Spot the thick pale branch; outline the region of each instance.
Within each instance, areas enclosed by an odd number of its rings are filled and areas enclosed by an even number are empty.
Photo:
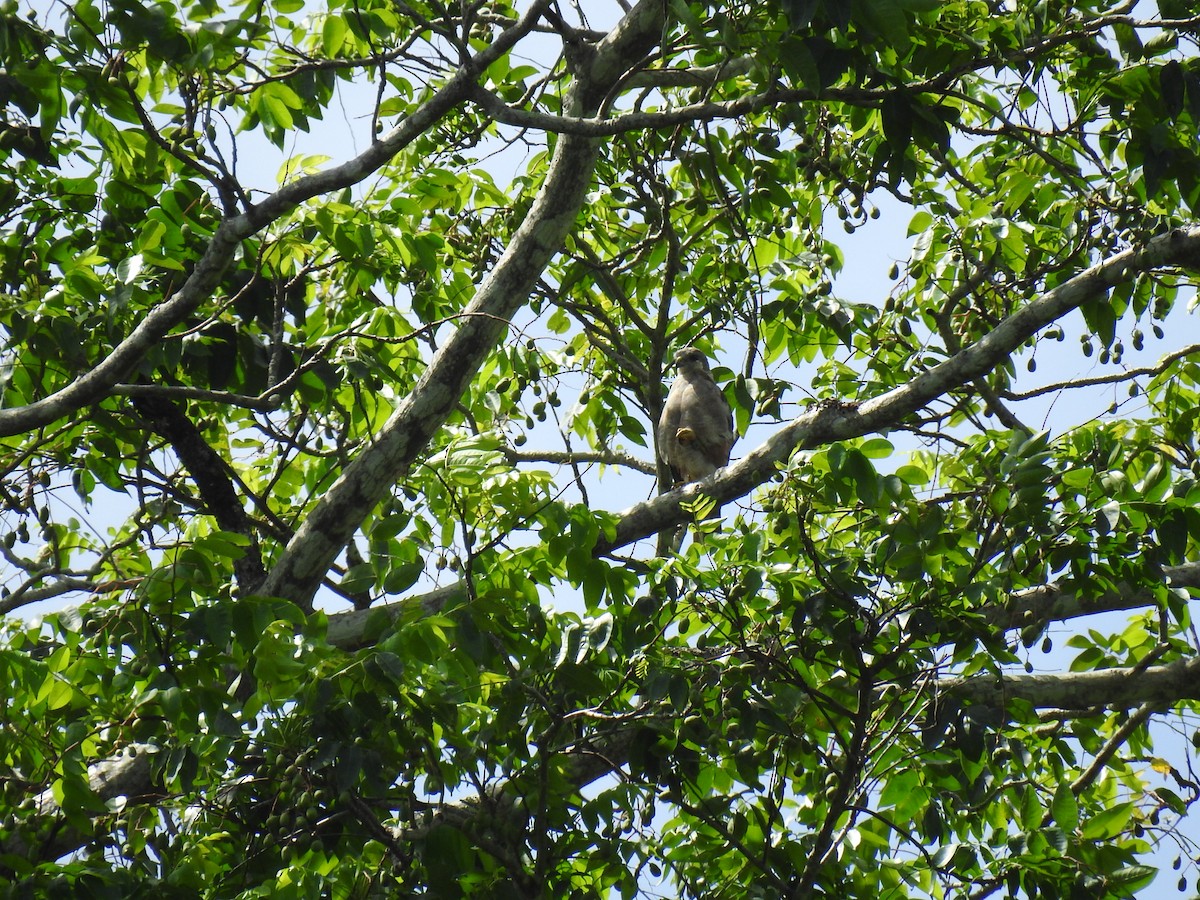
[[[1031,627],[1103,612],[1126,610],[1151,606],[1158,601],[1149,590],[1123,585],[1095,596],[1082,596],[1073,592],[1064,591],[1060,585],[1052,583],[1016,592],[1007,603],[987,613],[989,621],[1003,629]],[[1193,562],[1164,569],[1165,581],[1172,589],[1200,590],[1200,563]]]
[[[120,756],[94,763],[88,767],[88,780],[91,791],[104,802],[109,802],[120,796],[131,802],[147,802],[154,793],[151,760],[156,748],[151,745],[139,743],[128,745]],[[32,835],[15,829],[0,845],[0,853],[26,858],[55,859],[72,852],[92,839],[61,821],[62,811],[49,788],[39,794],[34,801],[39,818],[39,833]]]
[[[1146,704],[1156,704],[1165,708],[1182,699],[1200,699],[1200,658],[1191,658],[1145,669],[1125,668],[1083,672],[1039,675],[1010,674],[947,678],[938,681],[937,688],[942,693],[952,695],[959,699],[999,706],[1013,700],[1020,700],[1036,708],[1087,709],[1101,707],[1124,709]]]
[[[22,434],[44,426],[102,398],[119,382],[170,329],[182,321],[212,293],[241,241],[256,231],[256,216],[251,212],[225,220],[218,228],[192,274],[174,295],[150,311],[132,332],[107,357],[67,386],[44,398],[24,406],[0,410],[0,437]]]
[[[459,400],[484,358],[506,332],[506,322],[525,304],[539,277],[572,229],[589,188],[600,145],[591,137],[565,136],[557,142],[545,182],[520,228],[465,310],[458,328],[439,348],[420,380],[375,438],[359,454],[313,508],[269,574],[261,591],[308,607],[323,575],[367,514],[386,496],[396,481],[421,454]],[[643,0],[597,47],[588,67],[570,93],[567,107],[578,112],[593,111],[624,72],[645,54],[662,32],[662,4],[656,0]]]
[[[1011,315],[980,340],[907,383],[857,406],[820,406],[800,415],[739,461],[703,481],[661,495],[623,511],[613,540],[598,543],[597,553],[606,553],[680,523],[687,515],[680,505],[704,493],[720,504],[734,500],[771,478],[795,451],[895,427],[939,397],[963,388],[1003,362],[1018,348],[1040,330],[1090,300],[1102,298],[1113,287],[1147,271],[1163,267],[1200,268],[1200,226],[1191,226],[1154,238],[1143,247],[1126,250],[1051,289]]]
[[[1085,596],[1065,591],[1057,582],[1015,592],[1009,599],[982,611],[988,622],[1002,630],[1042,626],[1047,624],[1100,613],[1151,607],[1159,601],[1150,589],[1136,589],[1127,585],[1095,596]],[[447,605],[462,601],[467,595],[465,582],[459,581],[428,592],[369,609],[335,613],[329,617],[327,638],[331,644],[350,650],[362,647],[368,621],[372,616],[384,616],[394,622],[406,614],[421,615],[438,613]],[[1200,590],[1200,561],[1163,569],[1165,583],[1172,589]]]
[[[359,649],[364,643],[364,637],[369,622],[386,616],[390,625],[406,615],[417,617],[435,614],[449,604],[460,602],[467,597],[466,583],[459,581],[418,596],[405,598],[393,603],[362,610],[353,610],[329,616],[326,638],[332,645],[349,650]]]

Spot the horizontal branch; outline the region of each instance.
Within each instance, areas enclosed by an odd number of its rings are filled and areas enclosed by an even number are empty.
[[[1040,709],[1126,709],[1150,704],[1165,707],[1182,699],[1200,699],[1200,658],[1188,658],[1160,666],[1119,668],[1089,672],[1028,675],[986,673],[969,676],[948,676],[921,683],[920,690],[928,690],[930,698],[952,696],[961,700],[1001,707],[1016,699]],[[568,774],[577,789],[626,765],[637,735],[658,714],[655,708],[647,707],[605,722],[612,726],[599,743],[582,742],[562,754],[568,759]],[[94,793],[106,803],[123,796],[127,802],[150,801],[157,797],[149,759],[155,748],[146,744],[131,745],[121,756],[89,766],[89,783]],[[16,832],[0,844],[0,854],[9,853],[28,857],[32,849],[42,859],[56,859],[80,847],[88,838],[72,829],[53,829],[61,813],[49,789],[38,795],[37,808],[47,835],[35,845]],[[469,800],[449,802],[434,813],[434,822],[470,816],[478,804]],[[362,621],[381,610],[360,611],[341,617],[343,622]],[[877,693],[893,693],[899,686],[886,682],[876,686]],[[440,600],[453,595],[456,585],[441,589]],[[332,620],[328,637],[332,643],[339,640]],[[503,795],[505,784],[494,786],[495,797]],[[714,660],[705,657],[702,668],[715,666]]]
[[[136,743],[126,746],[120,755],[91,764],[88,768],[89,789],[106,804],[124,797],[127,802],[149,802],[159,795],[153,784],[151,760],[157,749],[151,744]],[[33,800],[38,818],[38,832],[32,835],[20,829],[12,829],[0,844],[0,855],[11,855],[29,859],[54,860],[72,852],[94,839],[94,835],[86,835],[61,821],[62,812],[50,789],[45,789]]]
[[[281,405],[282,398],[276,390],[257,396],[244,395],[226,391],[205,389],[186,386],[147,384],[130,384],[118,383],[108,392],[113,396],[124,396],[134,398],[164,398],[178,400],[192,400],[263,412],[272,412]]]
[[[995,626],[1006,629],[1033,627],[1099,613],[1126,610],[1153,606],[1158,602],[1153,592],[1146,588],[1137,588],[1124,584],[1097,596],[1089,595],[1083,596],[1064,589],[1057,582],[1016,592],[1008,602],[999,607],[985,611],[988,621]],[[1163,569],[1165,583],[1172,589],[1200,590],[1200,561]]]
[[[1123,25],[1136,29],[1193,28],[1197,19],[1147,20],[1124,16],[1108,16],[1081,23],[1081,27],[1053,35],[1029,47],[1007,51],[1003,56],[985,55],[923,81],[877,88],[827,87],[817,91],[807,88],[772,88],[726,101],[709,100],[650,112],[638,111],[593,118],[540,112],[508,105],[497,95],[478,85],[472,89],[471,100],[496,122],[524,129],[597,138],[637,131],[671,128],[696,122],[738,118],[776,105],[828,101],[876,108],[900,92],[910,95],[943,93],[960,78],[971,73],[1035,58],[1055,47],[1094,35],[1108,27]],[[739,56],[726,64],[695,69],[651,69],[637,72],[622,87],[700,87],[750,72],[753,61]]]
[[[1056,286],[1001,321],[992,331],[933,368],[918,375],[905,384],[855,406],[840,404],[818,405],[797,417],[736,463],[724,468],[703,481],[686,485],[622,511],[613,540],[600,540],[595,552],[605,554],[687,520],[682,505],[704,494],[721,504],[740,498],[775,475],[796,451],[896,427],[943,395],[968,387],[972,381],[1006,361],[1013,352],[1042,329],[1088,301],[1104,297],[1109,290],[1143,272],[1169,266],[1190,269],[1200,269],[1200,226],[1195,225],[1152,238],[1144,246],[1125,250]]]
[[[988,623],[1002,630],[1023,629],[1095,614],[1150,607],[1157,604],[1157,598],[1152,588],[1136,588],[1124,585],[1096,596],[1081,596],[1065,589],[1057,582],[1017,591],[1005,602],[991,605],[981,611]],[[418,615],[431,615],[467,598],[466,584],[461,580],[419,595],[415,595],[367,609],[335,613],[329,616],[326,639],[333,645],[349,651],[363,647],[368,621],[373,617],[383,616],[395,623],[409,610],[419,610]],[[1200,591],[1200,562],[1190,562],[1179,566],[1164,568],[1164,582],[1172,589]]]
[[[1179,699],[1200,699],[1200,657],[1144,669],[1124,668],[1082,673],[1043,675],[977,675],[966,677],[944,677],[924,684],[931,698],[953,696],[959,699],[1002,707],[1009,701],[1020,700],[1036,708],[1121,709],[1166,705]],[[626,716],[598,742],[584,741],[561,753],[567,759],[566,776],[578,791],[600,778],[614,773],[626,765],[638,737],[657,713],[648,707]],[[468,825],[483,806],[477,797],[443,803],[417,831],[396,830],[397,840],[420,838],[440,824]],[[521,814],[513,804],[504,802],[510,785],[503,783],[488,788],[489,811],[507,811],[513,815]],[[892,685],[880,685],[876,694],[893,693]],[[674,711],[670,709],[664,718],[670,720]]]
[[[1122,383],[1134,378],[1145,376],[1154,376],[1164,373],[1175,361],[1200,353],[1200,343],[1194,343],[1177,350],[1163,355],[1154,365],[1129,369],[1108,375],[1074,379],[1068,381],[1049,384],[1030,390],[1018,392],[1007,390],[1000,393],[1003,399],[1020,401],[1066,390]]]
[[[723,80],[743,76],[751,71],[755,63],[754,57],[740,56],[719,64],[699,67],[644,69],[633,74],[622,83],[624,88],[663,87],[710,87]]]
[[[780,103],[810,102],[819,98],[815,92],[807,89],[773,90],[744,96],[728,101],[710,101],[650,112],[630,112],[608,117],[578,117],[521,109],[508,105],[495,94],[480,86],[472,88],[471,99],[485,113],[498,123],[548,133],[596,138],[609,137],[630,132],[659,129],[697,122],[741,117]],[[879,104],[890,91],[881,90],[847,89],[838,92],[840,99]]]
[[[541,462],[562,465],[568,465],[576,463],[596,463],[613,466],[624,466],[651,476],[656,475],[657,470],[655,465],[630,454],[619,451],[531,451],[527,452],[505,449],[504,454],[512,463],[534,463]]]
[[[935,683],[938,692],[974,702],[1002,706],[1013,700],[1020,700],[1036,708],[1083,709],[1099,708],[1126,709],[1146,704],[1158,705],[1165,708],[1179,701],[1200,699],[1200,658],[1195,657],[1146,668],[1118,668],[1094,671],[1037,675],[1015,674],[995,674],[942,678]]]

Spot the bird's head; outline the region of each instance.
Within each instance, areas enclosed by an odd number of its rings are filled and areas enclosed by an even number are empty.
[[[698,349],[694,347],[687,347],[678,351],[675,355],[673,363],[679,373],[685,375],[693,373],[709,373],[709,364],[705,355]]]

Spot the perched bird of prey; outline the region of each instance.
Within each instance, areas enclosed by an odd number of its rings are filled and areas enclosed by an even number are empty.
[[[707,358],[697,348],[685,348],[677,352],[674,362],[678,374],[669,391],[657,428],[658,451],[661,458],[671,469],[676,483],[687,483],[701,480],[727,464],[736,438],[731,410],[721,390],[713,380]]]

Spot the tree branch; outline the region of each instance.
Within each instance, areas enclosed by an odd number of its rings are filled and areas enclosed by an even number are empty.
[[[360,155],[336,167],[292,181],[243,214],[223,219],[192,273],[175,294],[154,308],[106,358],[62,389],[46,397],[21,407],[0,410],[0,437],[21,434],[43,426],[107,395],[171,329],[181,322],[212,294],[241,242],[311,198],[352,186],[376,171],[469,96],[474,79],[527,33],[550,0],[537,0],[516,25],[499,35],[493,43],[465,63],[431,98]]]
[[[1065,592],[1059,584],[1052,583],[1019,591],[1006,603],[999,607],[984,612],[990,623],[1003,629],[1026,628],[1098,613],[1131,609],[1154,605],[1157,601],[1151,592],[1122,584],[1116,589],[1093,597]],[[1163,569],[1164,580],[1173,589],[1200,590],[1200,561]]]
[[[126,746],[119,756],[94,763],[88,767],[88,780],[91,791],[105,803],[121,796],[130,802],[151,802],[159,795],[153,784],[151,759],[157,748],[150,744],[137,743]],[[39,817],[39,827],[35,835],[19,829],[11,831],[0,844],[0,853],[30,859],[56,859],[76,850],[93,838],[62,822],[63,813],[50,788],[39,793],[33,801]]]
[[[1182,699],[1200,699],[1200,656],[1148,668],[1119,668],[1073,673],[1059,673],[1039,675],[1011,674],[994,674],[941,678],[935,684],[939,692],[972,702],[1001,706],[1012,700],[1021,700],[1036,708],[1083,709],[1101,707],[1120,709],[1148,704],[1165,707]]]
[[[1154,376],[1161,374],[1178,360],[1200,353],[1200,343],[1194,343],[1163,355],[1154,365],[1130,369],[1108,375],[1076,379],[1069,381],[1049,384],[1026,391],[1018,392],[1007,390],[1000,395],[1007,399],[1020,401],[1066,390],[1120,383],[1145,375]]]
[[[243,592],[252,593],[265,575],[257,532],[235,489],[228,464],[205,440],[199,429],[170,398],[142,396],[132,398],[133,406],[148,422],[152,429],[168,441],[180,462],[188,471],[198,490],[204,510],[214,517],[221,530],[244,536],[248,542],[247,553],[234,561],[234,569]]]
[[[262,593],[288,599],[307,609],[325,571],[369,512],[385,497],[397,480],[418,458],[457,403],[484,358],[507,331],[507,322],[526,302],[543,271],[574,225],[588,191],[600,144],[592,138],[566,135],[557,142],[546,179],[526,218],[464,312],[460,327],[440,346],[423,375],[373,441],[362,450],[311,510],[267,577]],[[593,56],[568,95],[567,108],[575,112],[594,110],[625,71],[646,53],[661,34],[663,10],[660,0],[642,0],[595,49]]]
[[[922,683],[920,690],[931,689],[931,695],[950,695],[961,700],[1000,707],[1012,700],[1021,700],[1036,708],[1127,708],[1147,705],[1164,707],[1180,699],[1200,699],[1200,658],[1189,658],[1160,666],[1119,668],[1091,672],[1038,675],[990,674],[945,677]],[[577,789],[624,766],[638,733],[658,713],[650,707],[632,711],[597,744],[584,741],[562,752],[569,759],[568,776]],[[122,757],[93,764],[89,769],[89,782],[98,797],[106,802],[122,795],[130,800],[151,799],[155,791],[148,756],[155,748],[147,744],[132,745]],[[87,839],[71,829],[44,838],[39,850],[41,858],[55,859],[79,847]],[[439,821],[459,821],[476,813],[478,801],[466,800],[443,804],[420,832],[425,833]],[[46,821],[57,820],[62,812],[47,789],[37,799],[39,812]],[[28,839],[17,834],[0,843],[0,853],[27,854],[32,846]],[[385,611],[377,610],[354,611],[339,618],[344,624],[365,622],[368,617]],[[461,587],[453,585],[426,596],[430,603],[443,602]],[[343,646],[346,637],[330,620],[329,641]],[[503,784],[494,787],[494,798],[503,798],[506,788]],[[877,691],[896,691],[894,684],[882,684]],[[709,666],[717,665],[710,659],[703,660]],[[400,833],[398,839],[414,837]]]
[[[628,467],[647,475],[656,475],[656,469],[654,465],[627,453],[612,450],[602,451],[570,451],[564,452],[542,451],[524,452],[506,448],[502,452],[513,463],[528,462],[532,463],[541,462],[563,465],[578,463],[599,463],[603,465]]]
[[[720,504],[736,499],[771,478],[797,450],[893,428],[942,395],[960,389],[999,364],[1040,329],[1137,274],[1165,266],[1200,269],[1200,226],[1192,225],[1152,239],[1144,246],[1123,251],[1053,288],[1009,316],[977,342],[901,386],[854,407],[843,405],[819,405],[800,415],[735,464],[722,469],[706,480],[677,489],[622,511],[613,540],[600,539],[596,553],[604,554],[678,524],[687,517],[681,506],[704,493]]]

